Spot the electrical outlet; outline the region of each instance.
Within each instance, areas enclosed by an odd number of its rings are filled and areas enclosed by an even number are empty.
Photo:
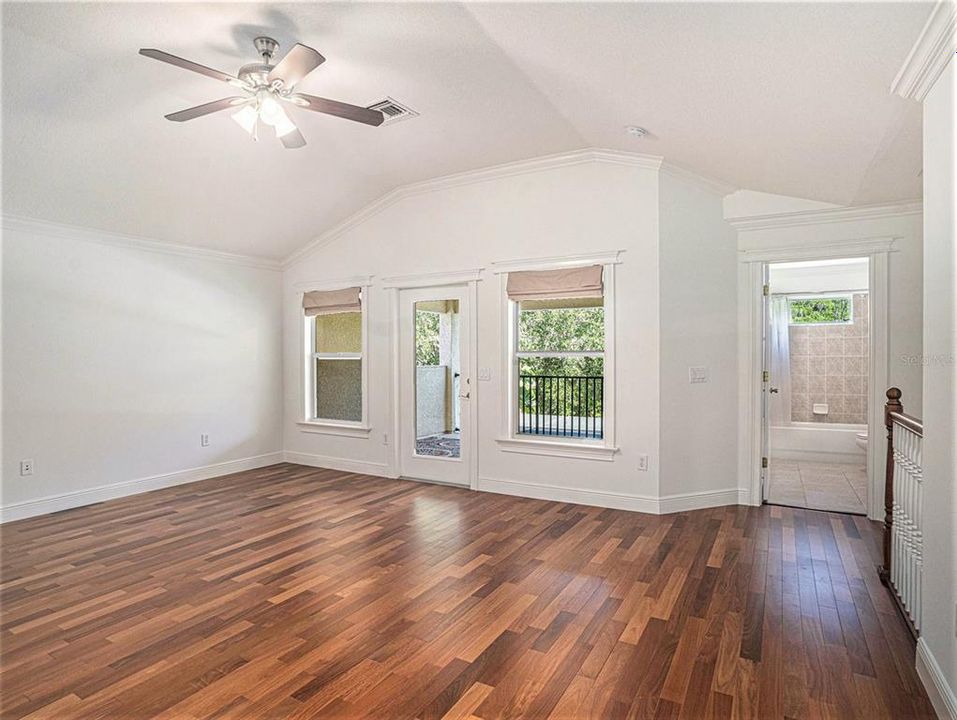
[[[33,474],[34,470],[34,461],[31,459],[24,459],[20,461],[20,476],[29,476]]]
[[[382,438],[382,444],[387,446],[389,443],[389,437],[387,433],[383,433]]]
[[[203,447],[207,447],[210,445],[209,436],[208,434],[201,434],[201,446]]]
[[[638,471],[647,471],[649,467],[649,459],[648,455],[640,455],[638,458]]]

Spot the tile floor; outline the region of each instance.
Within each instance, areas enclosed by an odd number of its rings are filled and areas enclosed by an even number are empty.
[[[771,458],[768,503],[820,510],[866,514],[866,495],[867,479],[864,465],[808,462],[777,460]]]

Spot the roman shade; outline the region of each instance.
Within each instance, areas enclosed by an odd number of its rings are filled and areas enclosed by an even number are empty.
[[[603,296],[602,265],[587,266],[541,271],[522,271],[509,273],[507,281],[507,294],[510,299],[517,302],[537,300],[581,298],[599,298]]]
[[[361,287],[352,287],[338,290],[305,292],[303,296],[303,307],[304,315],[308,317],[340,313],[357,312],[361,311],[360,293]]]

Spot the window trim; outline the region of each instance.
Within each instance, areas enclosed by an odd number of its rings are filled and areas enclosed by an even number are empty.
[[[367,277],[362,283],[355,278],[337,282],[304,284],[296,287],[304,288],[298,295],[298,310],[300,317],[300,343],[301,361],[300,384],[300,417],[296,423],[302,432],[362,438],[368,438],[371,431],[369,420],[369,380],[370,376],[369,347],[369,315],[371,283]],[[301,310],[302,295],[309,290],[334,290],[357,286],[361,287],[360,328],[361,351],[357,353],[318,353],[313,351],[315,340],[315,318],[305,316]],[[317,359],[361,360],[361,421],[350,421],[316,417],[315,378],[314,365]]]
[[[595,460],[612,460],[617,452],[615,397],[616,380],[615,361],[616,350],[615,333],[615,265],[619,262],[618,253],[607,253],[600,256],[575,256],[495,264],[500,278],[500,295],[504,331],[502,361],[502,391],[501,407],[502,427],[500,436],[496,441],[501,451]],[[603,267],[605,351],[527,352],[518,350],[518,304],[508,298],[506,291],[507,273],[521,269],[545,270],[600,263]],[[565,357],[580,356],[604,356],[603,393],[603,435],[602,439],[559,437],[552,439],[518,433],[518,360],[522,355],[543,356],[548,354]]]
[[[788,309],[788,325],[795,327],[834,326],[851,325],[854,323],[854,313],[853,292],[823,292],[819,293],[786,294]],[[816,300],[820,299],[846,299],[848,303],[849,315],[849,320],[843,321],[801,322],[795,323],[792,318],[792,301]]]

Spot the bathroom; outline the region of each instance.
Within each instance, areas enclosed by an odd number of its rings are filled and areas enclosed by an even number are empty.
[[[770,435],[768,502],[772,504],[866,515],[868,486],[866,470],[868,383],[870,363],[869,292],[868,258],[850,258],[819,261],[776,263],[769,265],[769,313],[768,344],[770,375],[769,399]]]

